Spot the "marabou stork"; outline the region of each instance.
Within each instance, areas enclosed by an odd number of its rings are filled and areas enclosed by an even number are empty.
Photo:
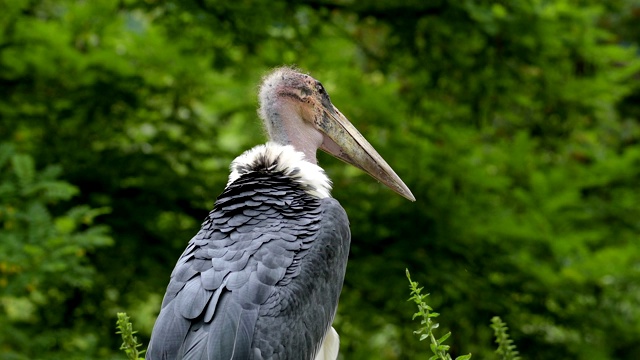
[[[215,359],[219,360],[272,359],[304,360],[337,359],[339,336],[331,326],[336,311],[345,273],[350,243],[350,231],[346,213],[337,201],[330,196],[331,182],[316,162],[316,150],[320,149],[363,170],[407,199],[416,201],[409,189],[374,149],[334,105],[320,82],[291,68],[277,68],[264,78],[259,94],[260,110],[270,141],[245,152],[232,162],[228,183],[197,234],[191,240],[175,266],[152,335],[146,359]]]

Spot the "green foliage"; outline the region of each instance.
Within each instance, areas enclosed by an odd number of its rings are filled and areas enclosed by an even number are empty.
[[[58,328],[67,328],[64,317],[66,309],[64,302],[71,298],[74,293],[87,290],[94,284],[96,273],[89,257],[96,249],[113,244],[105,226],[92,224],[96,216],[106,213],[108,209],[92,209],[87,206],[76,206],[55,216],[51,209],[68,200],[78,193],[78,189],[65,181],[56,180],[62,170],[57,166],[50,166],[37,171],[33,157],[17,151],[8,143],[0,143],[0,241],[0,320],[3,324],[0,334],[0,339],[3,344],[3,352],[14,357],[31,354],[28,358],[40,354],[54,344],[72,349],[83,342],[81,334],[58,333]]]
[[[495,314],[508,314],[507,320],[521,351],[536,359],[608,359],[640,357],[640,315],[640,249],[637,245],[640,193],[640,101],[638,41],[639,7],[637,0],[594,1],[368,1],[144,1],[0,0],[0,137],[14,149],[0,151],[1,265],[0,356],[108,358],[117,347],[112,335],[113,313],[128,310],[146,341],[174,263],[225,185],[229,162],[243,150],[264,140],[256,116],[256,84],[270,67],[293,63],[323,81],[335,104],[373,144],[409,186],[419,201],[409,204],[356,170],[322,155],[319,160],[334,181],[333,196],[340,200],[350,217],[353,238],[350,259],[335,326],[341,336],[341,355],[351,360],[419,359],[424,354],[403,315],[411,310],[402,299],[405,268],[424,269],[432,307],[449,309],[438,318],[441,324],[453,324],[450,353],[460,353],[456,345],[480,358],[493,357],[492,330],[483,324]],[[116,241],[107,248],[106,227]]]
[[[515,345],[513,345],[513,340],[509,336],[507,332],[508,328],[506,324],[497,315],[491,319],[491,328],[493,328],[496,341],[495,341],[498,345],[496,352],[499,355],[501,360],[519,360],[518,352]]]
[[[420,342],[428,338],[431,342],[430,347],[434,355],[429,360],[450,360],[452,359],[448,351],[451,346],[443,344],[451,335],[450,331],[437,340],[433,332],[440,325],[432,320],[439,316],[425,301],[429,294],[421,294],[422,289],[417,282],[412,282],[408,269],[406,269],[406,276],[410,283],[411,295],[409,301],[413,301],[418,306],[418,312],[414,313],[413,318],[419,317],[423,326],[413,333],[420,335]],[[471,359],[471,354],[456,357],[456,360],[466,360]]]
[[[115,334],[120,334],[123,342],[119,350],[123,350],[126,354],[128,359],[133,360],[143,360],[144,358],[140,357],[144,354],[145,350],[139,352],[138,347],[142,347],[142,344],[137,342],[137,338],[133,335],[137,333],[137,331],[133,331],[133,326],[128,315],[122,312],[117,313],[118,319],[116,325],[118,330]]]

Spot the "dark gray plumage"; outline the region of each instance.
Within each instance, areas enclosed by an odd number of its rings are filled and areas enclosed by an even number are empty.
[[[346,267],[350,238],[347,215],[337,201],[331,198],[322,199],[309,195],[300,184],[277,170],[263,158],[251,165],[251,169],[229,185],[218,198],[213,209],[180,258],[172,274],[147,354],[147,359],[312,359],[334,317]]]

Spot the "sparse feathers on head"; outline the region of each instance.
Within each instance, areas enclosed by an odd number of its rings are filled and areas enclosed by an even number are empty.
[[[308,75],[288,67],[282,67],[276,69],[264,78],[259,93],[260,106],[259,113],[270,141],[285,145],[293,145],[296,150],[303,152],[307,160],[312,163],[316,163],[316,152],[324,140],[324,135],[317,126],[324,113],[323,106],[332,106],[323,88],[317,80]],[[325,96],[327,104],[323,104]]]
[[[281,67],[274,70],[264,77],[259,90],[259,114],[262,119],[267,119],[269,115],[266,110],[276,101],[275,94],[275,90],[280,86],[284,85],[289,78],[299,73],[294,68],[288,67]]]

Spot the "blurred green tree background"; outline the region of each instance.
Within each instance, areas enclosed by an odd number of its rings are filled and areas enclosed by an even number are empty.
[[[256,113],[256,86],[271,67],[293,63],[323,82],[336,105],[372,143],[412,189],[418,201],[410,204],[360,172],[324,155],[319,159],[334,181],[334,194],[350,215],[353,237],[351,257],[336,321],[343,360],[426,359],[428,348],[414,337],[405,267],[431,294],[431,304],[442,313],[439,322],[453,332],[451,354],[473,353],[474,358],[495,359],[490,319],[498,314],[507,322],[516,345],[526,359],[640,359],[640,0],[558,0],[462,1],[239,0],[0,0],[0,359],[122,359],[114,327],[117,311],[128,311],[146,344],[173,265],[226,183],[229,162],[242,151],[265,140]]]

